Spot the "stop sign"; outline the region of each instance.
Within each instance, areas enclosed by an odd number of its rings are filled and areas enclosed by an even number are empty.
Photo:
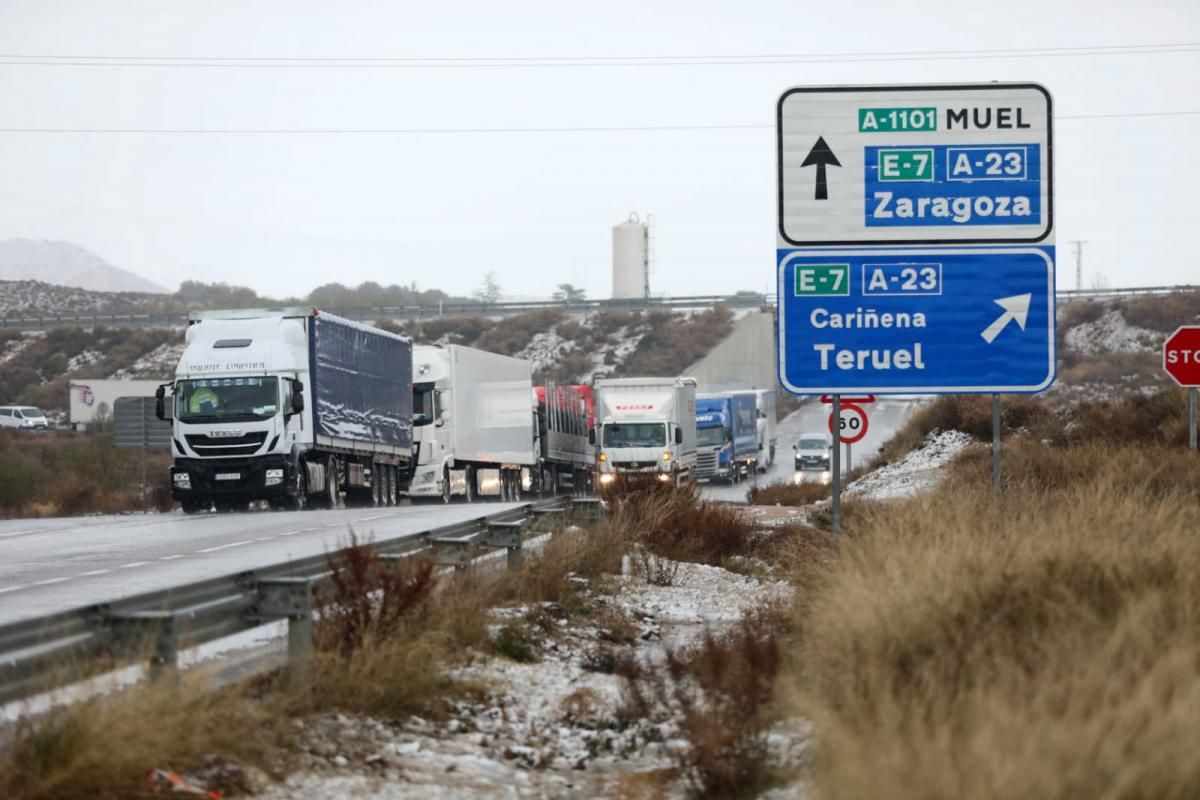
[[[1200,387],[1200,326],[1181,326],[1165,341],[1163,349],[1163,367],[1179,385],[1186,387]]]

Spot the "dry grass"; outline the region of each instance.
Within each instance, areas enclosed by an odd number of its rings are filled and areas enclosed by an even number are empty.
[[[623,660],[617,671],[622,680],[625,707],[621,713],[627,718],[652,719],[665,716],[675,721],[688,747],[669,751],[679,773],[693,796],[707,798],[754,797],[774,779],[768,764],[767,733],[774,718],[771,711],[775,682],[781,663],[781,652],[774,630],[764,617],[748,616],[724,635],[706,634],[694,650],[680,652],[667,649],[664,664],[651,666],[633,659]]]
[[[678,489],[652,487],[646,490],[612,498],[608,517],[601,527],[620,532],[618,536],[641,545],[655,555],[676,560],[718,565],[733,556],[750,554],[755,546],[754,529],[736,507],[700,500],[694,487]]]
[[[243,763],[265,762],[272,751],[287,741],[287,721],[278,708],[234,690],[211,694],[188,682],[179,687],[164,681],[75,705],[45,716],[24,721],[0,755],[0,796],[10,800],[102,800],[140,796],[141,784],[149,768],[161,768],[190,773],[201,771],[205,755],[215,752]]]
[[[806,481],[798,483],[791,481],[785,481],[753,487],[748,493],[748,502],[753,505],[804,506],[831,497],[831,485],[817,481]]]
[[[992,493],[983,464],[968,456],[941,490],[854,521],[827,571],[800,584],[796,672],[790,679],[799,711],[813,720],[819,735],[812,778],[821,798],[928,798],[997,797],[1080,798],[1180,798],[1200,796],[1200,763],[1194,747],[1200,736],[1200,554],[1195,520],[1200,517],[1200,463],[1190,453],[1159,447],[1086,446],[1057,449],[1020,441],[1005,452],[1006,491]]]

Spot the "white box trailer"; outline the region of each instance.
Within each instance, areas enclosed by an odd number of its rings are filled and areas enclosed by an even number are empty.
[[[408,494],[414,498],[441,498],[446,501],[458,494],[471,501],[476,495],[498,495],[505,499],[516,499],[522,489],[531,490],[537,456],[534,450],[536,413],[531,364],[527,361],[459,345],[440,346],[416,346],[413,353],[414,426],[417,463]]]
[[[757,461],[757,470],[765,473],[775,461],[778,443],[776,402],[778,397],[774,389],[753,389],[751,390],[734,390],[730,394],[751,394],[755,396],[758,422],[758,443],[759,453]]]
[[[171,380],[165,377],[161,380],[76,379],[69,381],[68,420],[72,427],[78,430],[94,424],[98,417],[106,417],[111,423],[115,401],[121,397],[154,397],[158,386]]]
[[[696,403],[696,380],[689,377],[672,378],[639,378],[603,379],[596,382],[597,428],[600,480],[602,484],[611,483],[617,473],[655,474],[661,480],[680,485],[694,480],[697,454]]]

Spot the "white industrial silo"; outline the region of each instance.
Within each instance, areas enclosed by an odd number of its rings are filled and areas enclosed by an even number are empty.
[[[649,297],[649,254],[648,227],[640,221],[636,213],[630,215],[629,219],[613,227],[613,285],[612,298],[617,299],[637,299]]]

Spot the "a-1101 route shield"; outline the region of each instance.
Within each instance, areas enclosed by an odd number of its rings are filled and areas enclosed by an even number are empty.
[[[901,393],[1034,393],[1051,385],[1055,374],[1055,322],[1053,248],[938,248],[920,249],[864,248],[832,251],[780,250],[778,268],[780,381],[786,389],[797,394]]]

